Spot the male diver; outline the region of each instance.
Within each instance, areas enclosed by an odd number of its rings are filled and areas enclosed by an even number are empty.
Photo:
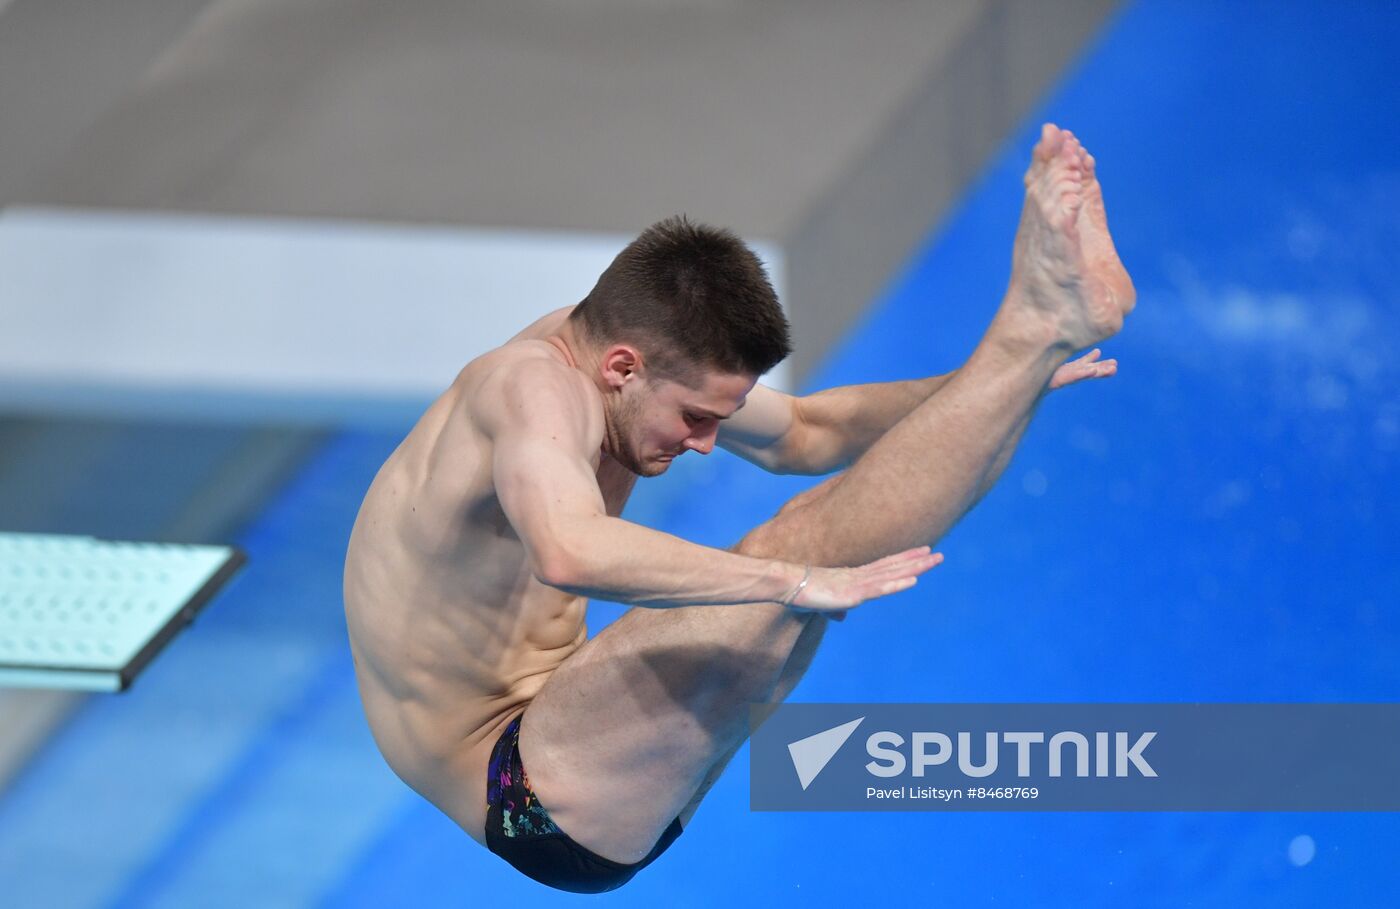
[[[757,378],[789,354],[788,326],[759,261],[734,235],[674,218],[652,226],[617,256],[582,304],[550,314],[466,366],[378,472],[355,522],[345,565],[345,606],[361,696],[376,741],[394,772],[489,849],[537,881],[565,890],[595,892],[618,888],[670,846],[747,734],[748,705],[784,699],[808,667],[830,617],[871,598],[905,589],[941,559],[928,549],[984,494],[1004,469],[1041,396],[1050,388],[1114,373],[1115,362],[1071,355],[1117,333],[1136,296],[1110,238],[1093,160],[1071,133],[1047,124],[1032,156],[1006,296],[973,354],[955,373],[920,380],[845,387],[798,398],[758,385]],[[707,454],[717,444],[774,473],[839,474],[797,497],[727,552],[697,545],[619,518],[636,478],[657,475],[686,450]],[[584,614],[589,596],[635,605],[589,641]]]

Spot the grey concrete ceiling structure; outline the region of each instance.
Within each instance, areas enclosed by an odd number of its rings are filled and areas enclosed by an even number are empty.
[[[473,4],[454,0],[214,0],[10,0],[0,13],[0,204],[138,209],[532,228],[633,231],[678,210],[783,247],[800,374],[844,329],[1116,4],[1113,0],[765,0],[519,0]]]

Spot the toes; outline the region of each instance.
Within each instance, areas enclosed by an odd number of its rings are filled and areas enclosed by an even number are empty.
[[[1040,139],[1033,152],[1033,158],[1038,161],[1047,162],[1052,160],[1063,144],[1063,132],[1053,124],[1047,123],[1043,125]]]
[[[1071,130],[1058,128],[1054,123],[1045,123],[1042,127],[1042,131],[1033,153],[1033,161],[1049,162],[1059,155],[1067,159],[1085,159],[1088,155],[1087,150]]]
[[[1071,130],[1063,130],[1051,123],[1045,123],[1042,127],[1041,136],[1033,151],[1032,162],[1024,177],[1024,184],[1029,187],[1036,178],[1040,166],[1059,162],[1088,170],[1092,167],[1087,151]]]
[[[1092,158],[1071,131],[1060,129],[1053,124],[1048,123],[1043,126],[1041,138],[1034,151],[1032,164],[1024,176],[1024,184],[1039,198],[1042,215],[1059,229],[1072,225],[1084,204],[1085,194],[1092,190]]]
[[[1063,178],[1056,181],[1044,201],[1044,210],[1048,220],[1059,229],[1074,224],[1083,205],[1083,185],[1075,175],[1069,173]]]
[[[1072,162],[1079,162],[1083,147],[1073,135],[1066,130],[1064,133],[1064,139],[1060,146],[1059,152],[1061,160]]]
[[[1057,161],[1042,175],[1037,187],[1033,190],[1038,198],[1042,216],[1058,229],[1075,220],[1082,205],[1085,186],[1082,172],[1074,162]]]
[[[1050,189],[1055,196],[1062,196],[1067,193],[1078,192],[1083,189],[1083,182],[1082,175],[1076,170],[1067,169],[1055,175],[1050,185]]]

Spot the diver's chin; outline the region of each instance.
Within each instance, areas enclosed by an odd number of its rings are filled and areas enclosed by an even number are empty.
[[[667,472],[675,458],[680,454],[673,455],[661,455],[650,458],[645,463],[645,471],[637,471],[641,476],[650,477],[658,476]]]
[[[609,455],[616,463],[631,473],[642,478],[657,476],[666,472],[675,456],[663,456],[643,457],[630,451],[623,455],[613,453]]]
[[[652,459],[644,465],[644,470],[638,472],[641,477],[653,477],[663,475],[669,468],[673,459],[669,458],[663,459]]]

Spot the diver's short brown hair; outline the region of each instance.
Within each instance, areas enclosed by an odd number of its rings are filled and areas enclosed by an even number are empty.
[[[791,353],[789,326],[761,261],[740,239],[730,231],[693,223],[683,215],[665,219],[647,228],[614,259],[585,300],[569,316],[592,344],[630,343],[636,346],[654,370],[666,377],[689,382],[704,368],[739,374],[762,375]]]

